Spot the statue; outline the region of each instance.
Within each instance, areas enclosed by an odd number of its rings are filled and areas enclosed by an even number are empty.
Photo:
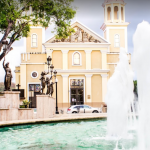
[[[90,36],[89,41],[90,42],[94,42],[95,40],[93,36]]]
[[[10,87],[11,87],[11,80],[13,77],[12,77],[11,69],[9,68],[9,62],[8,62],[5,64],[5,57],[4,56],[3,67],[5,71],[4,86],[5,86],[5,88],[4,91],[11,91]],[[5,65],[4,64],[5,64]]]
[[[49,95],[50,95],[50,80],[48,76],[46,79],[47,90],[46,94]]]
[[[71,42],[76,42],[76,38],[78,43],[79,42],[78,38],[79,38],[81,30],[79,27],[76,32],[75,31],[74,35],[71,35]]]
[[[44,93],[45,85],[45,75],[49,74],[47,73],[45,71],[41,73],[41,78],[38,80],[41,80],[41,87],[43,88],[40,88],[40,93],[43,94],[44,94],[43,91]],[[41,91],[42,91],[42,92],[41,93]]]
[[[88,35],[85,31],[83,34],[83,42],[88,42]]]
[[[54,92],[53,84],[55,83],[51,82],[50,87],[50,95],[52,96]]]

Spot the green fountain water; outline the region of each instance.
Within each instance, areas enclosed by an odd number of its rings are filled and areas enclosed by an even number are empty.
[[[35,125],[27,125],[10,127],[0,128],[0,150],[15,150],[19,149],[28,150],[62,150],[78,150],[82,149],[91,150],[114,150],[116,147],[117,140],[111,140],[106,138],[107,136],[107,124],[106,120],[91,120],[89,121],[65,122],[63,123],[54,123]],[[129,150],[134,149],[137,145],[137,134],[135,130],[130,130],[128,133],[128,138],[126,139],[120,139],[118,143],[118,148],[124,150],[122,149]]]

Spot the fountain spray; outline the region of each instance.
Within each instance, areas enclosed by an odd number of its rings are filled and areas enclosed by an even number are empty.
[[[118,140],[127,135],[128,127],[130,122],[131,125],[132,118],[133,119],[135,119],[135,117],[132,117],[131,108],[132,107],[134,113],[133,101],[134,97],[133,90],[133,73],[130,67],[128,57],[125,49],[121,47],[120,51],[120,55],[119,57],[120,59],[115,69],[114,73],[110,79],[109,79],[107,87],[107,92],[106,96],[105,101],[107,104],[107,125],[108,137],[114,137]],[[131,121],[129,122],[129,115],[131,119],[130,118]]]
[[[133,38],[134,48],[132,63],[133,70],[135,71],[137,76],[138,90],[139,111],[139,117],[138,136],[138,140],[139,138],[138,145],[139,143],[138,148],[140,150],[150,150],[150,25],[148,22],[144,21],[143,22],[139,24]]]

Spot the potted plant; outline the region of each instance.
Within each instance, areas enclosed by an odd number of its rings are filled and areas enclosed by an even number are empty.
[[[26,107],[24,108],[28,108],[30,103],[31,102],[25,99],[24,101],[23,99],[23,105]]]

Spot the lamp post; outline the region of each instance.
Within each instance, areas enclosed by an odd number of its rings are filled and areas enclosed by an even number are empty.
[[[55,69],[54,74],[56,87],[56,110],[55,114],[59,114],[58,110],[57,99],[57,83],[58,81],[56,77],[57,71]]]
[[[56,77],[57,71],[55,71],[57,70],[53,71],[54,67],[52,63],[51,65],[52,58],[49,56],[47,59],[46,65],[47,63],[48,67],[48,73],[51,72],[51,76],[50,79],[51,81],[54,73],[55,81],[56,82],[52,83],[53,84],[51,85],[56,84],[56,112],[54,113],[59,114],[58,108],[57,97],[57,83],[58,81]],[[50,70],[49,71],[49,69],[50,69]]]

